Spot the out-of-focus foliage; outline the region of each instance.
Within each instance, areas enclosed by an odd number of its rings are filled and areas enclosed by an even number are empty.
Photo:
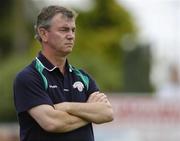
[[[122,91],[125,92],[130,92],[132,93],[137,92],[135,93],[143,92],[145,93],[153,91],[150,83],[150,75],[149,77],[150,72],[151,60],[150,49],[149,51],[150,47],[149,45],[139,44],[140,45],[135,45],[135,47],[133,50],[125,51],[124,50],[123,57],[123,63],[122,67],[123,77],[123,87]]]
[[[0,121],[10,121],[15,120],[16,117],[15,112],[13,100],[13,94],[12,90],[13,86],[13,81],[16,75],[20,69],[21,69],[30,62],[30,55],[26,55],[29,50],[28,41],[28,32],[27,28],[28,24],[25,19],[25,13],[24,4],[27,2],[23,0],[2,0],[1,3],[0,8],[1,6],[0,13],[1,19],[0,24],[1,28],[0,29],[0,67],[1,65],[0,74]]]
[[[4,57],[12,51],[12,23],[10,22],[10,18],[8,17],[11,17],[12,13],[12,1],[10,0],[1,0],[0,9],[0,19],[1,17],[0,24],[0,28],[1,26],[0,31],[0,58]]]
[[[14,55],[12,56],[3,63],[1,63],[0,76],[0,120],[7,121],[15,120],[16,116],[15,117],[15,112],[13,100],[13,91],[12,93],[13,85],[13,81],[16,75],[22,68],[22,66],[24,66],[30,63],[30,59],[27,54],[25,54],[20,56]]]

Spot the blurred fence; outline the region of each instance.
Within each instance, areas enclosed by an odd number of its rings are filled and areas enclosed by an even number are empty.
[[[113,105],[115,113],[115,120],[111,123],[100,125],[95,126],[95,134],[97,141],[102,141],[100,140],[107,141],[180,141],[180,104],[177,99],[169,101],[160,99],[150,96],[142,96],[138,95],[134,96],[125,96],[115,95],[110,97],[111,102]]]
[[[19,141],[19,128],[17,123],[0,123],[0,141]]]
[[[168,101],[164,101],[151,96],[146,96],[136,95],[132,96],[126,95],[128,96],[117,94],[111,94],[108,96],[113,106],[115,113],[115,118],[113,122],[100,125],[94,125],[94,130],[96,141],[180,141],[180,104],[178,100]],[[13,123],[11,124],[0,124],[0,141],[18,141],[18,132],[19,128],[17,123]]]

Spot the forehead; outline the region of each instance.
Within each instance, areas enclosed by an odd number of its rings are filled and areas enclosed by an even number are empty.
[[[52,18],[51,22],[51,26],[71,26],[75,27],[75,18],[69,18],[60,13],[57,14]]]

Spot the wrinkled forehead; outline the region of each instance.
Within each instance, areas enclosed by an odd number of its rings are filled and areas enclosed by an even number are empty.
[[[52,19],[51,22],[51,26],[61,26],[65,25],[68,26],[75,27],[75,18],[73,17],[71,18],[64,15],[60,13],[56,14]]]
[[[74,22],[75,24],[75,18],[73,17],[69,17],[65,15],[61,14],[63,13],[59,13],[57,14],[53,17],[51,21],[54,22],[52,21],[56,21],[69,22]]]

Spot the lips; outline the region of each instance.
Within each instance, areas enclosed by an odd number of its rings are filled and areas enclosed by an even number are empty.
[[[65,45],[73,45],[73,43],[65,43]]]

